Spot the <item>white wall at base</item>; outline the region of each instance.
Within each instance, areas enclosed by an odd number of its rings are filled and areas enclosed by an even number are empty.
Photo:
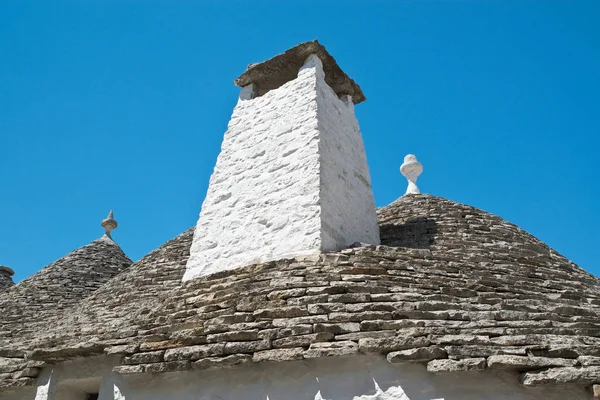
[[[104,376],[100,387],[99,400],[132,400],[132,396],[126,397],[121,390],[121,387],[124,385],[122,376],[110,373]]]
[[[518,374],[492,371],[455,373],[438,375],[429,374],[423,365],[403,364],[390,364],[384,358],[360,356],[346,358],[329,358],[279,363],[252,364],[240,367],[203,371],[180,372],[156,375],[125,376],[118,387],[122,397],[117,400],[335,400],[568,400],[589,400],[590,394],[580,387],[543,387],[525,388],[518,383]]]
[[[228,126],[196,228],[183,280],[269,260],[314,254],[348,247],[355,242],[379,244],[379,233],[369,173],[362,139],[351,101],[341,101],[325,81],[322,63],[315,55],[309,57],[295,79],[259,97],[251,98],[252,86],[243,89]]]
[[[50,369],[46,369],[38,378],[35,396],[35,400],[49,400],[53,394],[55,390],[55,383],[56,383],[54,370]]]
[[[114,381],[121,378],[112,374],[112,368],[119,363],[119,357],[111,356],[97,356],[69,361],[44,367],[33,388],[21,388],[4,393],[0,393],[0,399],[5,400],[85,400],[88,393],[99,393],[103,379]],[[101,396],[100,400],[125,399],[115,397],[112,390],[109,395]]]

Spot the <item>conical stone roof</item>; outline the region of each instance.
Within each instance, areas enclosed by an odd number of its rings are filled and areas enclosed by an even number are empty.
[[[51,326],[53,320],[64,317],[68,309],[81,301],[102,286],[109,280],[131,265],[131,261],[114,241],[104,236],[70,253],[44,268],[37,273],[0,294],[0,348],[6,348],[14,342],[21,343],[31,340],[42,332],[34,327],[39,324],[44,326],[44,330]]]
[[[379,353],[393,363],[420,362],[431,372],[494,369],[519,371],[523,384],[568,383],[584,386],[600,382],[600,281],[516,226],[475,208],[430,195],[408,195],[378,210],[382,245],[357,247],[305,259],[287,259],[224,272],[180,284],[188,254],[192,231],[186,232],[145,257],[75,308],[65,320],[55,322],[56,329],[38,335],[33,342],[22,343],[32,360],[56,362],[78,356],[103,353],[123,355],[122,364],[113,370],[122,374],[150,373],[211,368],[244,363]],[[31,384],[34,379],[13,373],[3,385]]]

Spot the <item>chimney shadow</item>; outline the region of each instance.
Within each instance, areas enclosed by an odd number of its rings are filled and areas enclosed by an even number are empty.
[[[402,224],[395,224],[389,223],[380,225],[380,230],[381,244],[392,247],[400,247],[420,249],[427,249],[435,243],[435,237],[438,231],[438,226],[436,221],[430,218],[422,217],[408,219]]]

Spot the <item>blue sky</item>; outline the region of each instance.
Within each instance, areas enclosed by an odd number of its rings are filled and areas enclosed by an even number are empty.
[[[134,260],[195,224],[224,133],[239,90],[231,82],[252,62],[262,61],[302,41],[320,39],[344,70],[361,85],[368,99],[356,109],[366,145],[377,206],[384,206],[403,194],[406,184],[398,169],[405,154],[414,152],[425,167],[418,184],[422,191],[482,208],[521,226],[587,270],[600,276],[599,150],[600,116],[600,1],[553,0],[276,1],[85,1],[27,2],[0,0],[0,207],[3,211],[0,234],[0,264],[15,268],[17,281],[103,234],[100,222],[112,207],[120,224],[113,237]]]

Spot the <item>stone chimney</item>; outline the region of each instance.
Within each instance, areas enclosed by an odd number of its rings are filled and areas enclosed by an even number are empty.
[[[265,62],[251,65],[235,82],[242,89],[226,133],[200,214],[183,280],[266,261],[341,250],[357,242],[379,244],[379,230],[363,141],[354,112],[354,105],[365,100],[360,87],[344,73],[323,46],[315,41],[301,44]]]
[[[12,279],[13,274],[14,276],[14,272],[11,268],[4,266],[0,266],[0,291],[6,290],[7,289],[15,285],[13,280]]]

